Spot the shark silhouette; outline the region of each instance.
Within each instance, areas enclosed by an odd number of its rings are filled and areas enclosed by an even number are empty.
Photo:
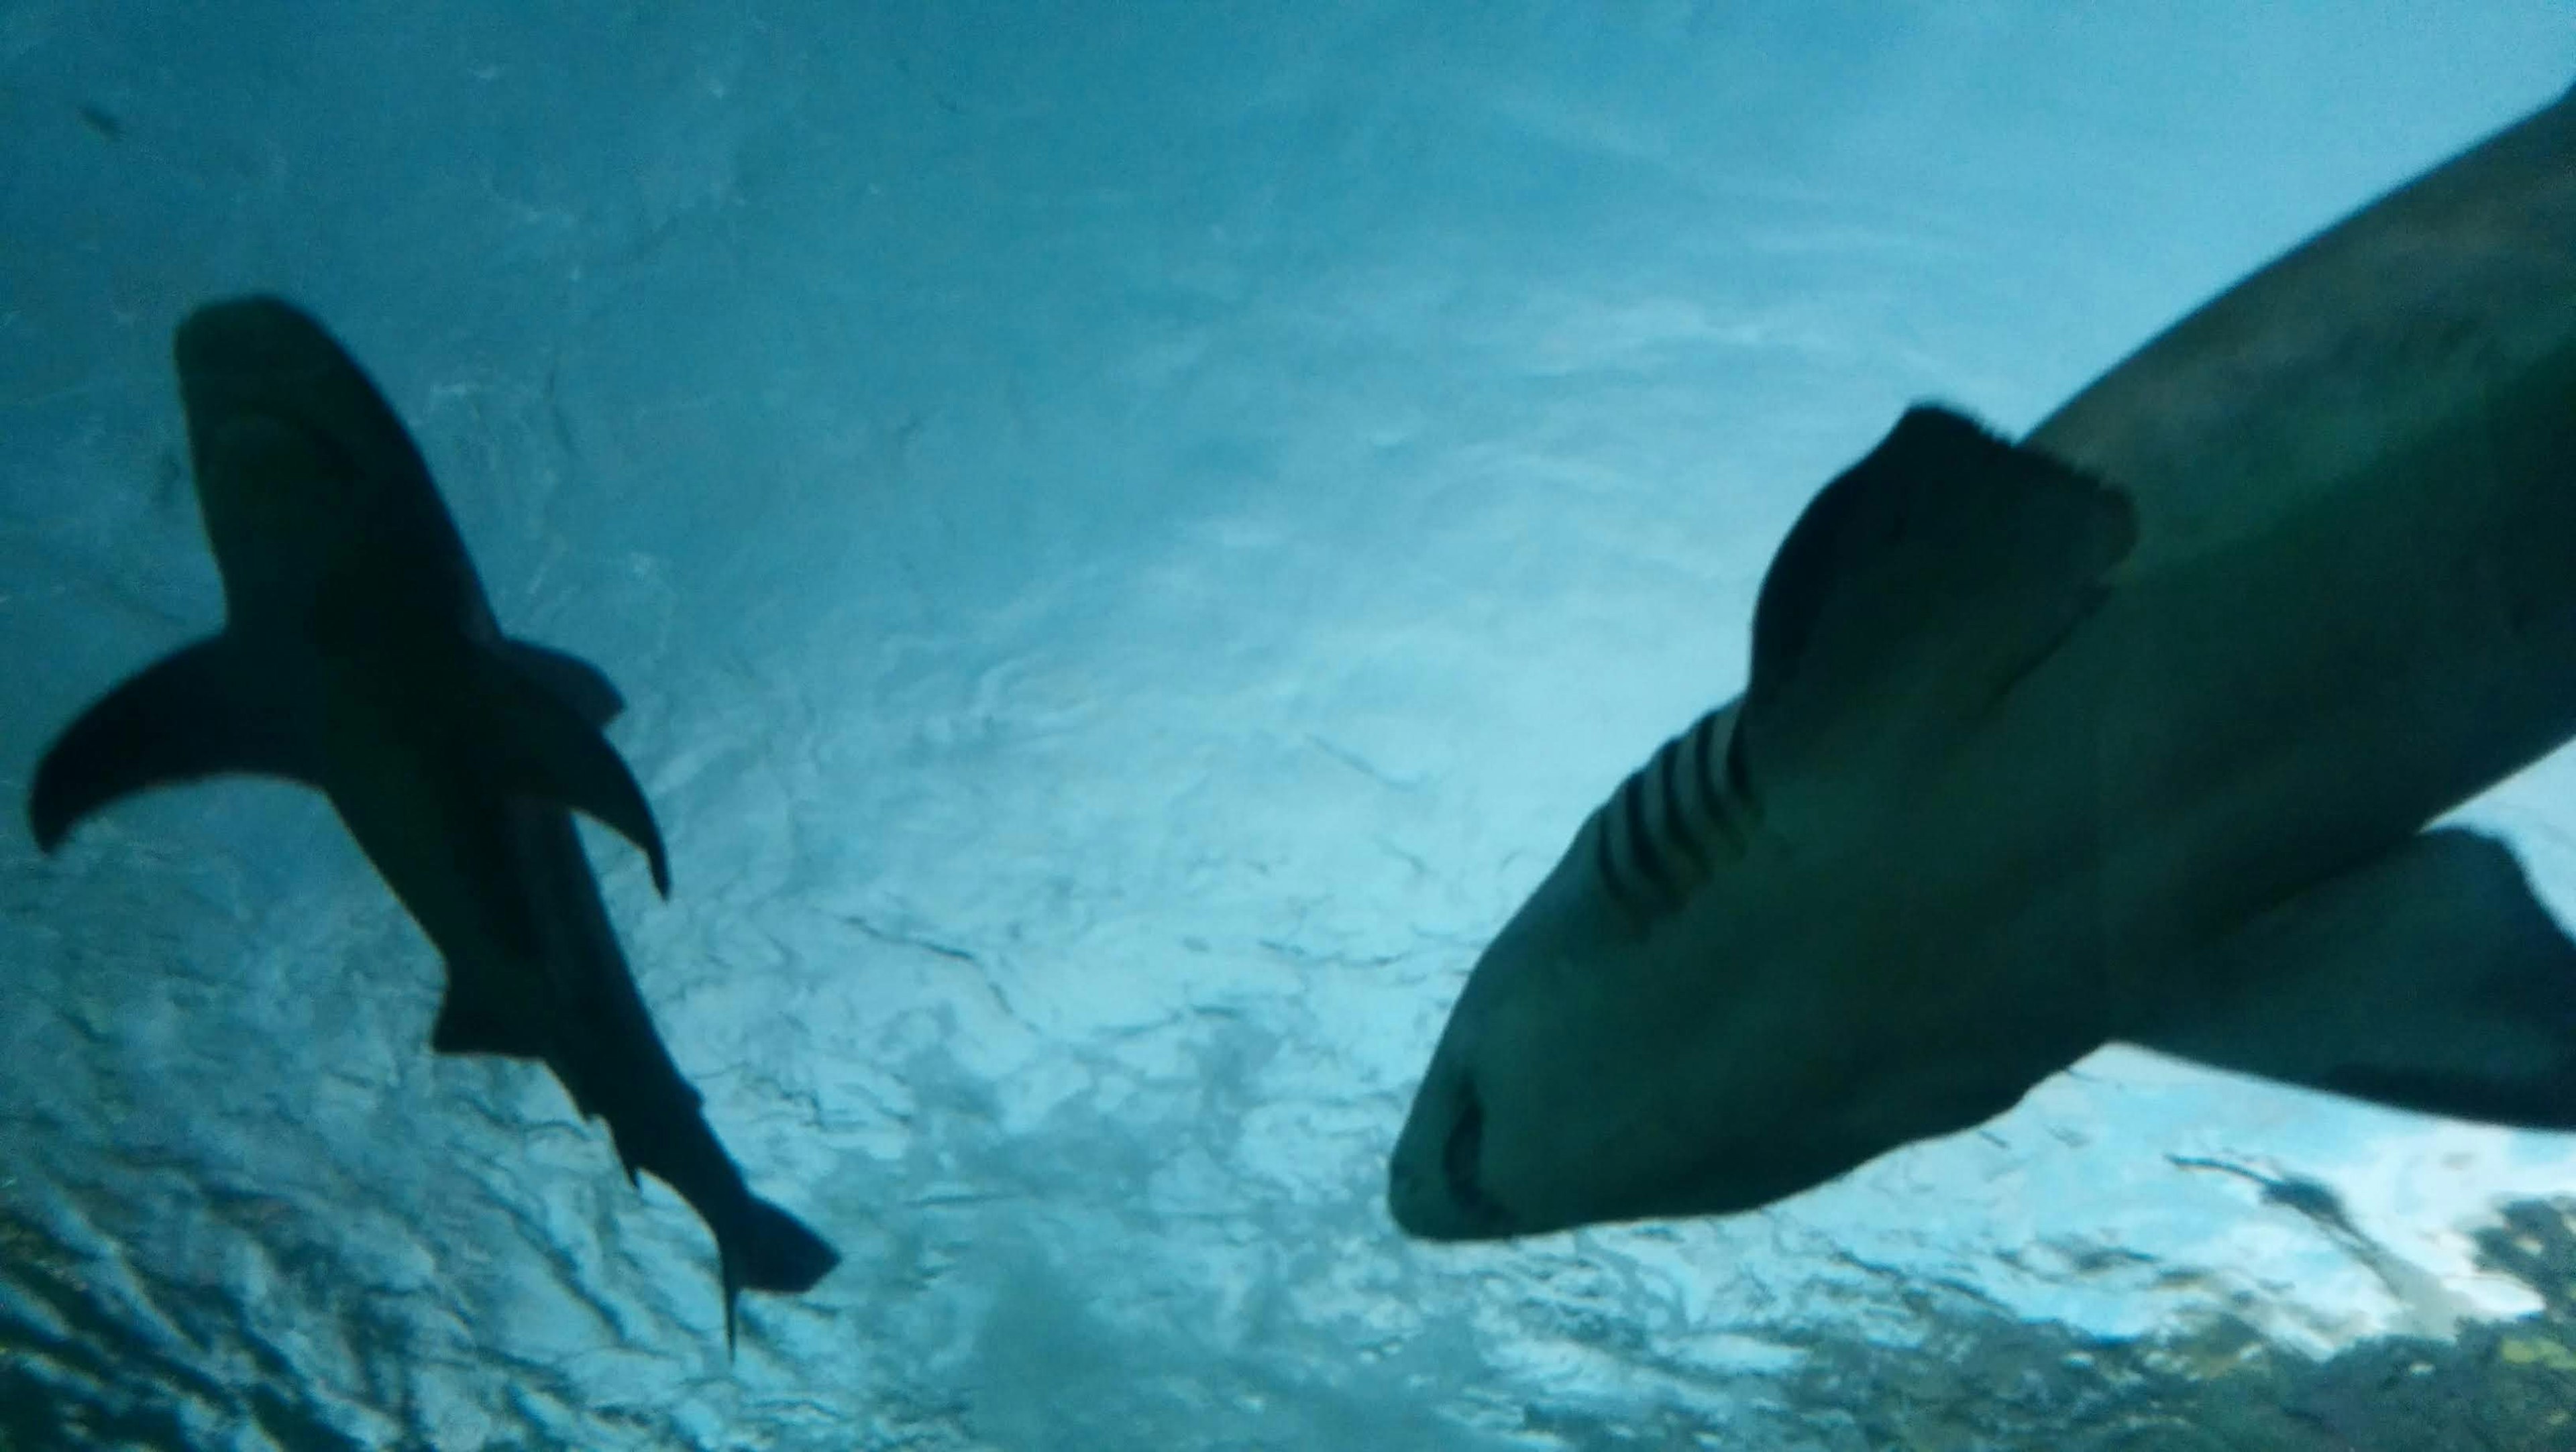
[[[1942,407],[1920,407],[1814,498],[1781,545],[1756,598],[1748,686],[1657,752],[1582,824],[1561,860],[1480,958],[1444,1030],[1389,1166],[1392,1217],[1425,1239],[1494,1239],[1621,1219],[1746,1212],[1823,1183],[1901,1145],[1974,1127],[2104,1042],[2128,1041],[2221,1068],[2423,1112],[2549,1130],[2576,1131],[2576,952],[2497,839],[2434,819],[2576,734],[2576,99],[2564,98],[2298,247],[2158,337],[2015,444]]]
[[[620,949],[570,814],[577,809],[614,829],[646,853],[656,888],[668,896],[667,854],[642,791],[600,730],[623,706],[605,675],[576,657],[502,636],[463,544],[406,429],[355,361],[306,313],[272,297],[209,304],[181,323],[174,348],[204,525],[223,580],[224,629],[157,662],[96,701],[47,751],[33,779],[28,816],[38,846],[50,853],[81,818],[139,789],[234,772],[284,778],[322,790],[379,873],[445,959],[449,982],[430,1042],[434,1051],[543,1061],[583,1115],[604,1118],[630,1180],[642,1169],[671,1185],[707,1223],[719,1247],[729,1351],[739,1290],[802,1293],[838,1263],[835,1251],[786,1212],[752,1196],[655,1031]]]

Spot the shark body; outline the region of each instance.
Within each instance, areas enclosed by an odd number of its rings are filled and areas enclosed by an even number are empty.
[[[2562,99],[2299,246],[2158,337],[2015,444],[1944,408],[1920,407],[1809,505],[1778,551],[1757,598],[1749,683],[1623,782],[1482,956],[1451,1014],[1391,1161],[1388,1203],[1399,1226],[1428,1239],[1504,1238],[1609,1221],[1750,1211],[1825,1182],[1899,1146],[1976,1126],[2106,1041],[2129,1041],[2219,1067],[2439,1115],[2576,1131],[2576,954],[2500,841],[2435,819],[2576,734],[2576,99]]]
[[[644,795],[600,730],[623,706],[607,677],[581,659],[502,635],[462,542],[406,429],[355,361],[307,314],[273,297],[210,304],[183,321],[174,345],[202,517],[224,583],[226,625],[120,684],[70,725],[39,762],[28,805],[35,840],[50,853],[80,819],[137,790],[232,772],[298,781],[324,792],[374,866],[445,959],[449,983],[431,1038],[435,1051],[544,1061],[584,1115],[604,1118],[629,1177],[647,1170],[682,1194],[710,1228],[720,1250],[729,1348],[738,1290],[806,1291],[838,1262],[834,1250],[786,1212],[754,1197],[701,1114],[699,1097],[670,1059],[637,992],[570,816],[578,808],[645,851],[657,889],[669,891],[665,849]]]

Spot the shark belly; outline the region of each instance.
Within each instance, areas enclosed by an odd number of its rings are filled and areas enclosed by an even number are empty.
[[[2482,883],[2384,872],[2422,851],[2427,824],[2576,735],[2576,567],[2576,338],[2557,356],[2472,397],[2343,479],[2286,481],[2311,503],[2198,553],[2169,556],[2131,580],[1995,715],[1982,739],[1917,802],[1891,814],[1874,853],[1885,921],[1838,955],[1858,1000],[1879,1002],[1877,1047],[1838,1118],[1857,1143],[1895,1144],[1970,1127],[2107,1040],[2129,1040],[2289,1081],[2354,1092],[2353,1060],[2529,1060],[2521,1086],[2556,1084],[2560,1060],[2541,1044],[2504,1044],[2496,1021],[2462,1016],[2436,1046],[2386,1042],[2369,1015],[2421,1013],[2436,1001],[2423,986],[2442,960],[2519,953],[2493,970],[2504,992],[2530,999],[2532,1029],[2562,1019],[2576,979],[2557,980],[2556,937],[2522,899],[2484,914],[2429,898],[2485,899]],[[2385,1102],[2543,1125],[2546,1089],[2488,1087],[2448,1094],[2368,1092]],[[2381,923],[2371,895],[2402,903],[2414,893],[2443,925]],[[2282,1049],[2296,1040],[2334,1059],[2320,1067]],[[2277,925],[2305,912],[2305,932]]]
[[[2150,500],[2197,474],[2231,474],[2245,493],[2234,510],[2156,521],[2098,609],[1999,703],[1971,744],[1907,795],[1852,821],[1856,841],[1825,875],[1877,885],[1865,911],[1815,917],[1815,953],[1840,985],[1814,1012],[1835,1017],[1853,1065],[1814,1122],[1880,1146],[1961,1130],[2010,1106],[2037,1080],[2116,1038],[2154,1043],[2220,1004],[2241,1017],[2249,993],[2339,991],[2330,976],[2299,981],[2282,957],[2330,958],[2339,944],[2273,934],[2262,953],[2240,947],[2250,925],[2420,843],[2427,824],[2576,736],[2576,210],[2563,259],[2510,269],[2493,288],[2451,287],[2416,315],[2362,314],[2295,340],[2312,362],[2272,377],[2273,408],[2256,416],[2174,402],[2229,389],[2234,353],[2219,353],[2199,375],[2150,349],[2037,432],[2026,447],[2062,454],[2105,479],[2143,481]],[[2144,414],[2169,420],[2152,436],[2095,425]],[[2247,457],[2277,460],[2280,473],[2248,474]],[[2344,923],[2335,933],[2369,938],[2384,928]]]
[[[2255,925],[2422,842],[2427,824],[2576,735],[2576,392],[2557,366],[2535,369],[2343,481],[2300,481],[2314,507],[2125,583],[2047,665],[2020,683],[1974,744],[1829,859],[1808,860],[1800,877],[1875,884],[1866,906],[1835,914],[1805,912],[1796,886],[1753,890],[1705,917],[1738,941],[1805,941],[1796,972],[1830,987],[1792,994],[1782,979],[1763,996],[1806,1015],[1738,1028],[1725,1074],[1798,1089],[1818,1164],[1836,1169],[1892,1146],[1972,1128],[2108,1040],[2180,1045],[2208,1063],[2249,1068],[2244,1054],[2199,1051],[2207,1036],[2182,1031],[2276,994],[2295,1023],[2269,1025],[2276,1040],[2318,1031],[2318,996],[2372,991],[2331,954],[2375,926],[2244,947]],[[1718,941],[1704,930],[1676,934],[1662,950],[1708,961]],[[2325,1074],[2284,1072],[2267,1044],[2249,1067],[2284,1079],[2341,1088]],[[2535,1021],[2559,1017],[2574,977],[2543,1002]],[[2465,1027],[2454,1038],[2462,1058],[2488,1051]],[[2410,978],[2389,987],[2412,1004],[2421,986]],[[2422,944],[2413,971],[2452,944]],[[1813,1050],[1835,1043],[1831,1073]]]
[[[2313,502],[2258,531],[2142,576],[2113,597],[2030,709],[2002,730],[1978,790],[2028,790],[2031,762],[2050,761],[2054,858],[2099,876],[2071,884],[2085,910],[2103,914],[2102,946],[2124,1018],[2166,995],[2182,960],[2276,904],[2409,839],[2436,818],[2576,735],[2576,334],[2542,365],[2473,393],[2343,480],[2294,482]]]
[[[2076,898],[2099,915],[2120,1018],[2171,990],[2152,980],[2261,912],[2408,840],[2439,815],[2555,748],[2576,731],[2576,98],[2552,106],[2281,258],[2142,348],[2039,425],[2026,445],[2121,486],[2141,499],[2143,536],[2098,614],[2005,717],[1972,791],[2028,793],[2031,762],[2048,762],[2050,862],[2074,865]]]
[[[325,791],[356,843],[453,971],[499,987],[529,982],[540,948],[536,909],[518,873],[492,792],[437,752],[437,740],[392,727],[403,716],[402,702],[371,690],[369,681],[343,678],[325,690]]]

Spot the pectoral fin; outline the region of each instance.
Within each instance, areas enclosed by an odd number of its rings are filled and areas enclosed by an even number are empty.
[[[262,774],[319,786],[323,774],[318,746],[297,703],[284,698],[252,649],[230,635],[219,634],[181,649],[120,684],[88,709],[50,747],[37,768],[28,805],[30,826],[40,849],[50,852],[80,819],[135,791],[230,773]]]
[[[623,698],[601,669],[567,652],[521,640],[506,640],[500,649],[516,668],[553,691],[594,727],[606,727],[623,711]]]
[[[2010,444],[1954,411],[1918,405],[1875,450],[1820,491],[1793,527],[1772,563],[1757,600],[1750,680],[1741,719],[1750,776],[1758,790],[1816,771],[1871,782],[1885,781],[1949,750],[2100,601],[2106,574],[2129,553],[2137,532],[2129,498],[2034,450]]]
[[[2135,1041],[2183,1058],[2406,1109],[2518,1127],[2576,1132],[2576,949],[2533,893],[2508,848],[2466,828],[2429,831],[2257,918],[2222,944],[2194,980],[2230,985],[2214,1003],[2180,1005],[2171,1023]]]
[[[505,657],[487,654],[479,658],[474,685],[486,767],[508,791],[556,802],[589,815],[620,833],[646,854],[657,891],[669,895],[669,870],[663,841],[643,792],[616,751],[576,704]]]

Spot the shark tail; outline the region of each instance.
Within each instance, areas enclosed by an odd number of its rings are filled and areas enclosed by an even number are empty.
[[[769,1202],[747,1197],[741,1217],[719,1238],[728,1354],[732,1355],[736,1337],[736,1299],[742,1289],[790,1295],[808,1290],[839,1264],[839,1254],[831,1245],[789,1213]]]

